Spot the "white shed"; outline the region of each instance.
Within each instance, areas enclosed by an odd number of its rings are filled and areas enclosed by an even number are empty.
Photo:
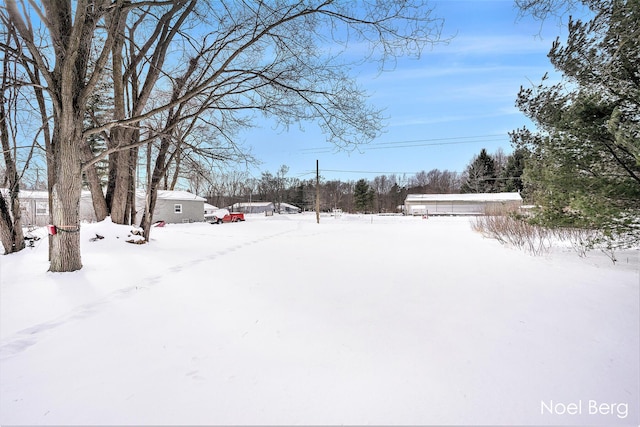
[[[249,213],[260,213],[273,214],[275,209],[273,203],[269,202],[242,202],[240,203],[236,203],[229,207],[229,210],[238,212]]]
[[[278,213],[286,213],[284,214],[293,213],[299,213],[303,210],[302,209],[294,205],[287,203],[282,202],[281,204],[280,202],[280,212]]]
[[[21,211],[21,217],[22,225],[27,226],[43,226],[49,223],[49,212],[48,191],[37,191],[21,190],[19,193],[19,199]],[[2,194],[8,202],[9,195],[8,190],[3,189]]]
[[[522,198],[518,192],[511,192],[507,193],[477,193],[455,194],[412,194],[408,195],[405,201],[405,206],[406,214],[411,215],[482,215],[492,209],[510,208],[517,209],[522,205]]]
[[[49,203],[49,196],[47,191],[20,190],[19,194],[19,198],[21,210],[21,221],[24,226],[43,226],[49,224],[50,220]],[[92,203],[90,192],[85,190],[81,194],[79,214],[80,216],[80,221],[87,222],[95,221],[95,214]],[[5,188],[1,190],[5,197],[8,197],[8,193]]]

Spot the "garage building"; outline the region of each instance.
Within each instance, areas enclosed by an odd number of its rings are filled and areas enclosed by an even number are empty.
[[[408,215],[482,215],[492,210],[503,209],[518,209],[522,204],[522,198],[518,192],[510,192],[506,193],[477,193],[455,194],[409,194],[405,201],[405,213]]]

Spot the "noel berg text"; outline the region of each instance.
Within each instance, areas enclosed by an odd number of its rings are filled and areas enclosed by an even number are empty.
[[[541,401],[541,414],[564,415],[579,415],[583,414],[596,415],[614,415],[621,419],[627,418],[628,413],[628,403],[603,403],[593,400],[584,401],[580,400],[576,402],[567,403],[550,400],[548,401]]]

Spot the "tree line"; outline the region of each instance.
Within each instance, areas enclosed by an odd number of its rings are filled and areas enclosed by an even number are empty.
[[[463,172],[435,169],[419,172],[411,176],[394,174],[380,175],[370,179],[362,178],[355,180],[329,180],[322,178],[318,187],[315,179],[301,179],[287,176],[289,169],[285,164],[274,172],[262,172],[260,178],[251,178],[245,173],[233,171],[227,173],[219,172],[211,175],[203,186],[197,186],[198,194],[204,195],[211,204],[221,207],[243,202],[258,201],[272,202],[277,210],[280,203],[290,203],[306,211],[315,211],[316,191],[320,193],[320,210],[325,211],[339,209],[345,212],[367,212],[390,213],[399,212],[408,194],[438,194],[522,191],[523,187],[522,178],[526,149],[519,149],[510,154],[505,154],[502,148],[490,154],[483,148],[479,154],[474,156]]]

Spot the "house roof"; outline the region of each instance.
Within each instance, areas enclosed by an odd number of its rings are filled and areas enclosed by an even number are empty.
[[[19,190],[19,198],[25,200],[30,200],[41,199],[48,200],[49,195],[48,191],[38,190]],[[0,188],[0,193],[5,197],[9,197],[9,190],[6,188]],[[87,190],[83,190],[81,193],[81,197],[90,197],[91,193]]]
[[[273,202],[241,202],[237,203],[234,203],[233,206],[236,207],[265,207],[273,204],[271,203]]]
[[[189,192],[179,190],[175,191],[167,190],[158,190],[157,196],[159,200],[166,200],[195,201],[199,201],[206,202],[206,199]],[[136,195],[137,198],[145,199],[147,192],[144,190],[137,190]]]
[[[168,200],[192,200],[205,202],[206,200],[205,198],[201,197],[189,192],[185,191],[178,191],[158,190],[158,198]]]
[[[294,205],[288,203],[282,202],[281,201],[280,206],[281,208],[285,208],[301,210],[302,209]]]
[[[522,198],[518,192],[507,192],[503,193],[476,193],[454,194],[408,194],[405,203],[434,202],[442,201],[445,202],[461,201],[472,202],[487,202],[492,201],[496,202],[517,201],[522,201]]]

